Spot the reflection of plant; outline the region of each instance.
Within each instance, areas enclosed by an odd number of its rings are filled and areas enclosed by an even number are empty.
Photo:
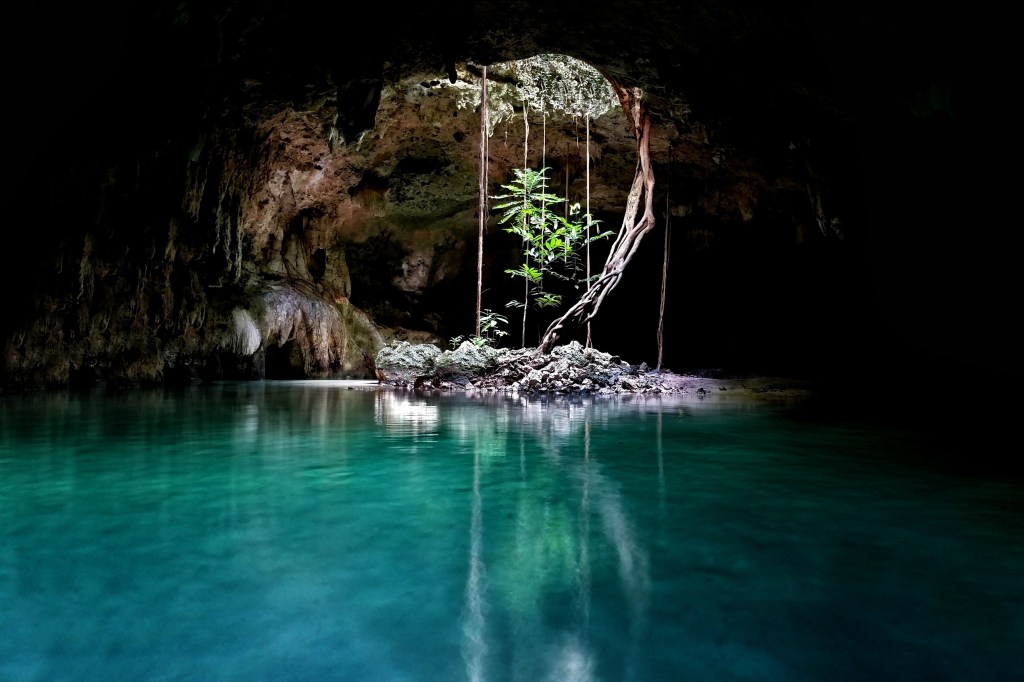
[[[563,203],[566,199],[546,191],[546,168],[540,170],[513,168],[515,178],[508,184],[501,186],[508,192],[491,198],[502,201],[493,207],[501,212],[498,224],[509,224],[504,230],[521,238],[523,253],[523,261],[518,268],[504,270],[514,278],[521,277],[525,282],[523,301],[510,301],[506,306],[523,309],[523,343],[525,347],[525,322],[527,308],[554,308],[561,304],[562,295],[545,289],[544,277],[548,275],[577,285],[586,281],[580,274],[579,247],[591,241],[609,236],[611,232],[588,235],[586,226],[575,218],[580,214],[580,204],[573,204],[567,218],[552,210],[555,205]],[[591,226],[598,221],[588,220]]]
[[[467,338],[477,347],[492,346],[496,346],[498,341],[501,337],[505,336],[509,333],[498,326],[502,324],[507,324],[507,318],[488,309],[481,312],[481,335]],[[453,350],[458,348],[464,340],[468,340],[463,335],[459,335],[452,338],[449,343]]]

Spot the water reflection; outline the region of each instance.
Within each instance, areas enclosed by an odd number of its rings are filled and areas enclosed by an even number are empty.
[[[436,432],[438,421],[438,406],[429,402],[424,398],[405,392],[378,391],[376,395],[374,416],[376,424],[381,425],[390,435],[418,435]]]
[[[83,529],[68,551],[77,556],[92,556],[91,531],[128,543],[147,535],[156,559],[191,581],[207,573],[237,575],[234,584],[253,582],[243,575],[287,576],[297,570],[324,570],[311,551],[324,551],[332,535],[346,563],[360,564],[363,552],[400,553],[425,541],[400,534],[415,529],[449,546],[453,541],[438,530],[452,525],[441,510],[426,506],[444,487],[439,476],[460,475],[460,461],[472,463],[471,487],[449,500],[463,505],[466,532],[462,568],[461,655],[468,680],[595,680],[610,636],[621,651],[614,665],[617,680],[636,678],[650,600],[649,547],[640,539],[633,511],[594,447],[595,435],[609,453],[609,430],[622,413],[661,420],[662,401],[567,399],[542,401],[504,395],[485,400],[381,390],[354,393],[335,386],[258,382],[229,383],[179,392],[145,391],[99,397],[39,396],[2,415],[4,457],[12,457],[31,438],[40,442],[39,459],[24,469],[37,479],[34,504],[59,502],[62,489],[71,508],[84,518],[99,514],[91,530]],[[601,576],[601,600],[621,605],[611,612],[604,606],[596,639],[593,620],[595,575]],[[656,442],[630,441],[632,450],[661,450],[660,426]],[[60,581],[55,573],[45,589],[60,594]],[[125,546],[114,554],[135,555],[139,550]],[[196,594],[207,598],[212,588],[195,586]],[[363,570],[382,571],[367,563]]]
[[[779,418],[761,409],[661,397],[530,399],[506,396],[461,396],[270,381],[167,391],[0,398],[0,679],[144,679],[157,668],[169,679],[273,680],[348,679],[501,682],[696,679],[851,679],[878,679],[1006,679],[1016,660],[1008,644],[1024,633],[1019,512],[1011,513],[1020,486],[951,480],[898,462],[904,435]]]
[[[485,410],[475,404],[453,405],[443,413],[453,433],[473,451],[473,485],[470,503],[469,556],[463,613],[464,653],[469,680],[486,680],[489,661],[500,679],[511,669],[511,679],[578,681],[595,680],[598,655],[591,642],[592,574],[592,543],[600,540],[602,560],[613,557],[623,608],[624,631],[630,641],[621,679],[633,679],[640,653],[650,592],[648,550],[640,541],[623,496],[591,452],[593,404],[583,401],[565,401],[542,405],[533,400],[500,400]],[[486,461],[504,457],[510,448],[518,453],[518,477],[510,482],[502,469],[485,470]],[[549,605],[555,594],[570,593],[569,612],[552,618]],[[484,506],[490,503],[506,514],[488,514],[495,527],[486,535],[490,552],[484,552]],[[488,638],[514,631],[514,642],[488,644]],[[508,499],[484,498],[482,487],[507,493]],[[605,405],[595,418],[605,423],[615,409]],[[509,622],[489,622],[487,613],[505,614]],[[490,580],[485,580],[484,555],[491,556]],[[488,474],[497,479],[495,487],[488,486]]]
[[[465,604],[463,610],[463,630],[465,638],[463,646],[467,677],[470,682],[481,682],[484,678],[484,657],[487,651],[484,612],[484,588],[483,583],[485,570],[483,557],[482,538],[482,503],[480,491],[480,444],[478,440],[474,442],[473,455],[473,484],[471,502],[471,516],[469,546],[469,557],[465,591]]]

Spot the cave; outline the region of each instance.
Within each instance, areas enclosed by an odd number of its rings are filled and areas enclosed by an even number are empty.
[[[4,153],[7,209],[0,260],[0,680],[555,680],[1018,680],[1024,597],[1019,433],[1020,287],[1016,246],[1015,23],[979,6],[810,0],[667,0],[463,2],[388,6],[273,0],[100,2],[19,6],[8,18]],[[509,271],[536,261],[491,204],[520,167],[549,168],[550,189],[619,236],[640,186],[643,234],[588,327],[559,327],[559,344],[540,353],[553,323],[582,291],[577,278],[546,283],[562,307],[531,309],[524,325],[517,303],[530,293]],[[500,97],[527,82],[513,66],[551,55],[574,60],[598,72],[618,105],[587,119]],[[388,385],[381,358],[398,349],[426,360],[485,357],[471,339],[478,311],[507,318],[488,342],[522,354],[514,392],[458,375],[455,363],[408,367],[408,386]],[[590,357],[576,393],[526,351],[563,363]],[[597,270],[616,252],[612,235],[590,244]],[[482,117],[485,83],[495,118]]]
[[[988,107],[993,66],[978,76],[967,24],[955,27],[936,14],[842,4],[825,9],[791,2],[771,9],[736,0],[725,3],[535,7],[527,2],[515,13],[487,4],[453,5],[439,24],[417,8],[388,17],[385,40],[313,39],[315,17],[339,13],[334,7],[270,2],[255,8],[232,2],[157,5],[142,9],[109,4],[46,17],[47,71],[21,67],[12,85],[17,131],[8,155],[19,189],[3,273],[5,289],[2,384],[6,390],[68,386],[86,366],[94,380],[149,385],[195,375],[171,370],[225,353],[260,352],[281,333],[321,356],[316,376],[372,375],[375,350],[398,337],[440,344],[473,331],[480,107],[469,102],[483,67],[548,53],[578,58],[624,89],[636,89],[650,114],[656,224],[592,325],[596,345],[637,362],[654,362],[665,230],[672,231],[665,322],[665,365],[681,370],[712,366],[856,377],[864,368],[916,368],[927,377],[936,364],[1019,371],[1002,298],[1013,286],[1000,249],[971,229],[998,221],[996,178],[987,157],[1001,112]],[[489,131],[488,189],[495,193],[528,147],[538,167],[542,145],[559,190],[580,199],[584,160],[580,119],[542,120],[533,114],[525,144],[521,110]],[[592,120],[589,181],[592,214],[617,231],[635,164],[635,140],[620,116]],[[517,293],[502,271],[515,257],[515,246],[490,217],[485,238],[486,309],[501,310]],[[344,12],[348,27],[377,25],[371,9]],[[313,334],[302,326],[324,314],[332,320]],[[255,326],[238,327],[240,309]]]

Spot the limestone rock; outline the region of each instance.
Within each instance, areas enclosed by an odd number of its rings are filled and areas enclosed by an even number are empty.
[[[412,344],[403,340],[394,344],[381,348],[376,355],[375,361],[378,377],[384,377],[380,380],[385,383],[402,386],[410,386],[418,384],[424,377],[430,377],[435,370],[435,361],[442,352],[438,347],[430,344]]]
[[[534,349],[495,349],[488,346],[479,347],[465,340],[456,350],[443,351],[432,345],[414,345],[403,342],[382,349],[377,357],[378,376],[383,383],[404,388],[456,390],[487,390],[527,394],[632,393],[677,393],[678,387],[662,381],[660,373],[648,370],[646,365],[633,366],[607,353],[584,347],[576,340],[554,348],[549,355]]]

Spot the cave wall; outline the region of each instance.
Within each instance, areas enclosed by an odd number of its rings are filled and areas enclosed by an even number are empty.
[[[905,181],[891,170],[884,147],[895,129],[918,151],[962,124],[951,111],[960,82],[949,74],[949,44],[924,40],[947,27],[934,21],[918,39],[899,34],[909,19],[891,12],[878,22],[870,6],[817,9],[796,2],[769,8],[752,3],[456,4],[446,8],[443,20],[423,7],[382,18],[370,9],[270,2],[164,3],[143,8],[114,4],[65,11],[43,21],[50,68],[34,63],[18,70],[11,88],[18,102],[10,157],[18,188],[4,264],[3,387],[144,384],[272,376],[371,377],[375,350],[392,338],[439,343],[472,330],[475,295],[479,113],[460,105],[460,88],[475,87],[470,67],[551,51],[584,59],[623,86],[642,88],[654,122],[652,148],[660,222],[593,327],[597,346],[636,361],[653,363],[665,222],[672,224],[665,362],[673,368],[734,364],[799,369],[855,364],[887,335],[900,334],[906,296],[884,296],[879,316],[879,265],[909,269],[917,233],[895,229],[888,190]],[[591,210],[616,230],[635,163],[632,135],[623,120],[610,116],[593,122]],[[555,177],[571,169],[571,199],[582,193],[579,121],[530,121],[535,163],[543,123]],[[491,219],[488,233],[484,307],[497,310],[518,294],[502,270],[516,259],[514,246]],[[494,191],[522,157],[522,120],[513,118],[494,132],[487,176]],[[887,69],[866,76],[851,52],[866,43],[886,53]],[[924,58],[946,54],[939,65],[916,71],[902,62],[901,42]],[[932,232],[926,254],[947,258],[944,232]],[[906,202],[923,204],[923,181],[907,182]],[[921,204],[919,212],[939,226],[936,209]],[[916,315],[937,304],[917,301]]]

